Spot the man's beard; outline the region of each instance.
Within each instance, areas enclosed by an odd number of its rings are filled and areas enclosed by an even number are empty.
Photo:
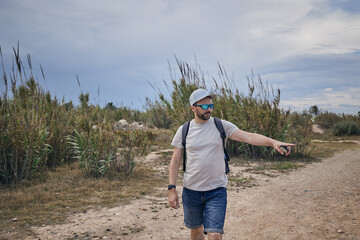
[[[203,114],[200,114],[197,110],[196,112],[197,115],[200,119],[204,120],[208,120],[209,119],[211,115],[210,111],[208,111]],[[209,114],[208,118],[206,115],[205,117],[205,114]]]

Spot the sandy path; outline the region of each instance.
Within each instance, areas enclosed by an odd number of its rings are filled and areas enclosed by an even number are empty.
[[[248,188],[238,187],[229,187],[228,196],[228,210],[223,239],[346,239],[351,240],[360,239],[360,149],[343,152],[321,162],[310,164],[306,167],[288,174],[283,174],[275,178],[259,178],[256,182],[258,186]],[[72,216],[66,224],[33,228],[39,239],[180,239],[188,239],[188,229],[184,228],[182,208],[175,210],[169,208],[167,204],[167,191],[163,189],[158,189],[154,196],[134,201],[129,205],[108,209],[93,210]],[[233,166],[232,172],[240,170]],[[27,239],[34,239],[32,236]]]

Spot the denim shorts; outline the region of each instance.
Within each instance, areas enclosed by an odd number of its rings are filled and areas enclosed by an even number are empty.
[[[223,233],[223,228],[225,220],[226,209],[227,203],[227,193],[226,188],[222,187],[213,190],[201,192],[188,189],[184,187],[182,197],[183,201],[184,215],[184,222],[187,228],[195,229],[204,225],[204,232],[205,234],[209,232]]]

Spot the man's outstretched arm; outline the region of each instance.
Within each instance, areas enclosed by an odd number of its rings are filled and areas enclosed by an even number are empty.
[[[295,144],[281,142],[276,140],[259,134],[253,133],[251,133],[238,129],[230,136],[230,139],[242,142],[248,143],[252,145],[263,146],[271,146],[275,148],[275,150],[279,152],[281,154],[285,154],[283,153],[285,152],[281,151],[280,146],[287,146],[289,151],[284,155],[289,155],[290,153],[291,146],[295,146]]]

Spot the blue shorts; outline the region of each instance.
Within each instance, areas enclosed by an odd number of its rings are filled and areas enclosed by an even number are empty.
[[[222,187],[209,191],[202,192],[196,191],[191,190],[184,187],[182,197],[183,201],[184,215],[184,222],[187,228],[195,229],[204,225],[204,233],[213,232],[219,233],[223,234],[223,228],[225,220],[226,209],[227,203],[227,193],[226,188]]]

